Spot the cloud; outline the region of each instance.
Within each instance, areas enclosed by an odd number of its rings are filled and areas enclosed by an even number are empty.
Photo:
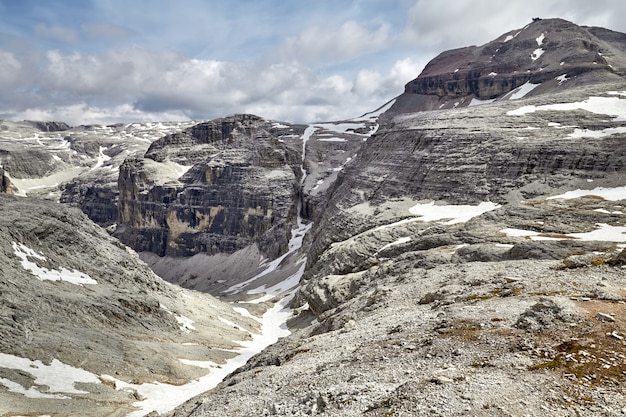
[[[384,47],[389,39],[390,27],[388,23],[384,22],[375,24],[365,25],[349,20],[337,28],[321,26],[310,26],[297,36],[286,38],[276,55],[283,61],[294,60],[302,63],[316,65],[343,62],[371,52]]]
[[[56,106],[49,108],[42,109],[38,108],[28,109],[13,114],[13,120],[50,120],[63,121],[71,125],[82,125],[97,124],[104,125],[130,121],[137,122],[174,121],[185,121],[190,119],[180,112],[147,113],[139,110],[128,104],[124,104],[112,107],[101,108],[84,103],[78,103],[66,106]]]
[[[534,17],[562,17],[580,24],[603,26],[625,31],[626,3],[620,0],[572,1],[565,4],[556,0],[529,0],[504,4],[494,0],[457,0],[453,1],[397,0],[382,3],[374,0],[354,0],[346,6],[330,0],[315,2],[305,8],[295,2],[272,0],[242,2],[189,0],[193,6],[181,8],[177,3],[163,0],[148,8],[138,3],[123,7],[114,1],[93,1],[93,9],[73,9],[72,19],[61,20],[61,13],[40,2],[39,8],[21,7],[18,16],[57,16],[41,20],[13,19],[6,30],[0,23],[0,118],[51,118],[77,124],[115,121],[205,119],[249,111],[264,117],[293,122],[312,122],[353,117],[374,109],[402,92],[405,84],[417,76],[427,62],[443,50],[487,42],[512,29],[523,27]]]
[[[41,23],[36,25],[34,29],[36,34],[41,37],[59,41],[66,43],[73,43],[77,42],[79,38],[78,33],[74,30],[64,27],[55,25],[49,26],[43,23]]]
[[[559,17],[581,25],[593,25],[613,28],[617,30],[626,31],[626,21],[620,17],[626,14],[626,3],[620,0],[599,0],[592,2],[581,0],[564,2],[557,0],[526,0],[522,2],[509,2],[505,4],[496,0],[476,0],[432,1],[417,0],[409,10],[406,25],[401,36],[405,42],[414,44],[418,49],[441,52],[449,49],[473,45],[480,45],[490,41],[502,34],[514,29],[520,28],[531,22],[532,17],[551,18]]]

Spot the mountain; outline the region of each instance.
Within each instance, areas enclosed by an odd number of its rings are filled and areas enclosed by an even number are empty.
[[[215,389],[180,408],[170,416],[265,415],[332,415],[361,416],[421,415],[618,415],[626,410],[624,396],[626,317],[624,288],[626,176],[624,134],[626,83],[623,76],[624,35],[602,29],[580,27],[559,19],[545,19],[510,32],[485,45],[446,52],[433,60],[378,119],[378,131],[369,137],[327,191],[327,199],[307,236],[307,264],[293,305],[300,316],[292,321],[295,333],[271,346]]]
[[[406,85],[405,94],[401,95],[394,106],[397,111],[414,111],[461,107],[482,104],[486,102],[515,99],[527,96],[556,93],[590,83],[620,81],[626,69],[625,49],[626,35],[601,28],[582,27],[562,19],[547,19],[534,22],[521,29],[511,31],[484,45],[461,48],[444,52],[429,62],[417,78]]]
[[[618,415],[625,413],[626,325],[624,270],[626,263],[626,127],[625,35],[598,28],[581,27],[560,19],[543,19],[507,33],[487,44],[445,52],[434,59],[400,96],[371,113],[346,121],[296,125],[245,114],[185,125],[71,127],[58,123],[4,123],[0,149],[9,189],[73,203],[121,241],[108,236],[75,209],[33,198],[3,197],[4,263],[0,265],[4,314],[2,355],[13,355],[0,364],[0,398],[18,403],[5,414],[72,413],[87,410],[95,415],[145,415],[152,409],[169,416],[319,415],[374,416],[411,415]],[[209,393],[200,388],[187,396],[198,395],[175,410],[141,402],[152,380],[162,388],[189,381],[195,369],[199,378],[230,374]],[[103,384],[84,376],[58,392],[48,391],[33,369],[43,365],[52,367],[59,363],[90,372]],[[242,347],[268,333],[270,319],[276,336],[285,336],[233,372],[232,362],[253,356]],[[36,280],[45,271],[72,271],[79,284]],[[34,390],[44,394],[72,396],[52,405],[25,396]],[[180,286],[207,292],[222,300],[167,284],[154,275],[137,257],[145,261],[155,273]],[[18,156],[48,161],[36,172]],[[80,136],[70,152],[59,150],[69,136]],[[19,333],[13,319],[37,322]],[[30,348],[35,328],[49,329]],[[109,373],[100,358],[108,358],[120,375]],[[108,400],[125,396],[117,412]],[[53,185],[54,172],[63,172],[62,185]],[[222,365],[198,368],[207,358]],[[19,305],[28,305],[26,318],[19,317]],[[120,313],[98,322],[110,310]],[[122,129],[130,141],[119,141]],[[140,253],[126,251],[122,241]],[[291,310],[278,312],[289,301]]]

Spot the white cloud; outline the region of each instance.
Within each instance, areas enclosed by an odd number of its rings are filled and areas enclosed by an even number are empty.
[[[168,2],[149,8],[137,5],[122,9],[114,2],[100,3],[91,19],[73,22],[72,28],[48,23],[32,24],[39,37],[25,49],[23,39],[12,38],[0,51],[0,118],[53,118],[74,124],[95,123],[99,120],[200,119],[219,117],[233,113],[252,112],[265,117],[294,122],[309,122],[354,117],[374,109],[402,92],[405,84],[416,77],[431,58],[447,49],[485,43],[508,31],[523,27],[535,16],[546,17],[560,16],[580,24],[592,24],[617,29],[626,25],[618,19],[626,11],[626,3],[617,0],[573,1],[567,4],[554,0],[528,0],[522,3],[511,2],[505,7],[494,0],[455,0],[454,5],[444,1],[405,0],[386,3],[355,1],[348,7],[312,5],[304,8],[289,2],[256,3],[253,9],[247,6],[198,1],[183,10]],[[40,44],[43,36],[51,46],[53,38],[63,42],[45,50]],[[191,44],[196,46],[195,52],[168,49]]]
[[[306,28],[299,36],[286,38],[278,53],[282,60],[294,60],[308,64],[318,64],[322,62],[328,64],[334,62],[343,62],[371,52],[384,47],[389,39],[390,33],[390,25],[384,22],[368,27],[354,21],[347,21],[337,28],[333,28],[321,26],[313,26]]]
[[[0,50],[0,85],[10,87],[17,79],[20,75],[22,67],[21,63],[17,59],[13,53]]]
[[[181,112],[143,112],[135,108],[129,104],[123,104],[112,107],[101,108],[89,105],[85,103],[79,103],[70,105],[28,109],[14,113],[11,118],[15,120],[50,120],[63,121],[71,125],[79,125],[100,124],[104,125],[123,122],[183,121],[190,120],[186,115]]]

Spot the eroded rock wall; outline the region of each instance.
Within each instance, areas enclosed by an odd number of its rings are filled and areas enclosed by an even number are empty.
[[[197,253],[231,253],[257,242],[268,256],[276,256],[285,250],[295,218],[298,198],[301,158],[297,141],[300,132],[297,127],[277,129],[275,123],[250,115],[238,115],[197,125],[180,133],[166,136],[153,144],[143,158],[129,159],[122,165],[118,182],[120,226],[115,234],[123,241],[139,251],[148,251],[163,256],[190,256]],[[173,166],[180,171],[164,181],[164,171]],[[283,141],[281,136],[291,136]]]

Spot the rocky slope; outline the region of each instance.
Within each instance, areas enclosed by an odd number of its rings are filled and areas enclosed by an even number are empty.
[[[289,125],[250,115],[236,115],[195,125],[181,132],[165,136],[152,144],[143,157],[127,159],[121,167],[119,179],[119,223],[114,235],[133,248],[163,277],[186,287],[217,293],[249,280],[261,272],[267,259],[274,259],[289,252],[289,243],[300,219],[312,220],[319,215],[318,208],[324,206],[327,191],[345,164],[352,159],[364,140],[374,131],[376,116],[368,115],[357,120],[311,125]]]
[[[116,233],[141,251],[154,270],[185,286],[252,302],[237,304],[259,314],[269,307],[262,303],[300,286],[292,301],[291,334],[264,351],[214,389],[181,406],[168,416],[320,416],[490,415],[613,416],[626,414],[623,385],[626,381],[626,145],[626,82],[623,78],[625,35],[598,28],[585,28],[551,18],[508,33],[487,44],[443,53],[395,100],[373,113],[350,121],[308,125],[288,125],[250,115],[235,115],[171,132],[123,162],[119,178],[121,222]],[[140,303],[145,331],[132,321],[110,340],[141,340],[140,348],[121,346],[125,361],[151,360],[147,367],[134,366],[119,377],[152,380],[188,378],[194,367],[181,367],[168,342],[198,360],[226,355],[223,339],[202,342],[194,331],[177,336],[177,316],[195,319],[209,332],[217,313],[206,311],[151,275],[138,280],[141,288],[126,288],[134,279],[115,280],[89,244],[104,245],[99,239],[82,239],[83,233],[62,233],[63,227],[46,228],[53,238],[42,241],[38,218],[18,238],[5,238],[5,258],[11,259],[1,292],[31,305],[44,290],[12,290],[14,270],[32,280],[32,273],[20,271],[26,261],[54,270],[80,270],[99,284],[84,284],[75,292],[51,291],[47,298],[61,297],[65,303],[47,304],[31,315],[44,321],[39,311],[57,308],[51,317],[70,317],[73,305],[111,308],[109,290],[115,294],[115,312]],[[90,353],[77,331],[68,346],[59,342],[57,350],[38,348],[31,352],[87,369],[107,381],[99,367],[83,361]],[[6,397],[32,408],[42,404],[23,396],[33,384],[46,389],[30,373],[0,364]],[[253,337],[255,320],[246,320],[207,297],[234,338]],[[32,328],[22,336],[8,324],[3,330],[19,343],[5,342],[1,350],[19,356],[28,351]],[[121,245],[114,249],[98,248],[98,253],[112,253],[113,265],[130,265],[131,275],[146,268],[118,255]],[[34,202],[7,199],[9,212],[30,212]],[[75,411],[94,403],[77,393],[64,391],[79,399]],[[52,218],[71,219],[68,211],[51,208]],[[0,230],[21,225],[15,214]],[[87,409],[108,415],[108,403]],[[2,315],[10,325],[18,308]],[[95,390],[96,381],[73,389]],[[122,395],[110,385],[103,388],[109,395]],[[89,249],[73,254],[74,243]],[[62,333],[62,324],[43,323]],[[103,342],[102,355],[114,357]],[[21,414],[50,412],[31,408]],[[83,302],[83,291],[94,297]],[[85,347],[76,355],[71,346]]]
[[[534,22],[520,29],[513,30],[482,46],[472,46],[443,52],[429,63],[418,77],[406,85],[405,94],[401,96],[395,106],[397,110],[417,111],[468,106],[486,101],[510,99],[526,91],[530,96],[562,91],[585,83],[589,80],[619,81],[626,71],[625,47],[626,35],[601,28],[580,26],[561,19],[546,19]]]
[[[242,341],[248,341],[261,332],[258,321],[234,311],[232,307],[204,294],[183,290],[159,279],[134,253],[89,220],[78,210],[36,199],[0,195],[3,216],[0,220],[0,248],[2,260],[0,267],[0,416],[23,415],[105,416],[144,415],[154,409],[164,411],[177,405],[175,386],[193,393],[193,386],[185,385],[202,377],[236,355]],[[163,408],[159,397],[164,395],[175,402]],[[264,306],[257,306],[255,311],[262,314]]]
[[[561,20],[544,20],[507,34],[484,47],[450,51],[435,59],[381,118],[378,132],[367,140],[329,189],[328,201],[310,231],[308,262],[294,306],[297,315],[290,324],[298,331],[265,351],[215,389],[180,408],[171,416],[256,415],[304,416],[500,415],[611,416],[626,413],[623,391],[626,372],[626,309],[625,234],[626,177],[625,154],[626,83],[622,76],[623,35],[596,28],[581,28]],[[485,66],[485,53],[501,52],[510,54],[511,68],[498,67],[504,81],[494,90],[474,88],[469,80]],[[440,91],[436,84],[454,79],[456,87]],[[473,98],[495,98],[492,103],[476,102]]]
[[[12,194],[58,200],[79,207],[94,221],[103,226],[109,226],[117,222],[117,180],[120,166],[125,158],[145,152],[152,142],[166,134],[181,130],[195,123],[157,123],[78,126],[72,127],[60,122],[20,122],[0,121],[0,164],[5,170],[7,183]]]

